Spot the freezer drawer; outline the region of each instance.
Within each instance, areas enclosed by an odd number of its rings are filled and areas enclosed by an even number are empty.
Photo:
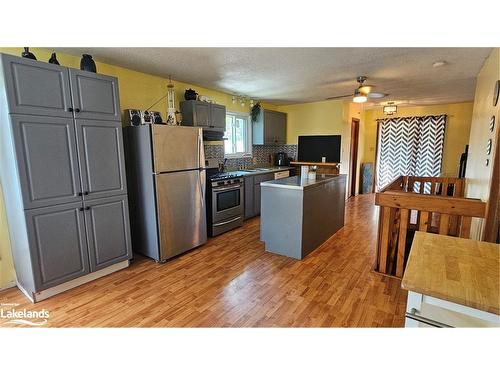
[[[206,210],[205,199],[205,170],[194,170],[160,174],[155,176],[158,221],[159,225],[160,249],[160,261],[163,261],[207,242]]]

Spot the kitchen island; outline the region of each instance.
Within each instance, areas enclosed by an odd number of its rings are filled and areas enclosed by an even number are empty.
[[[265,242],[265,250],[267,251],[301,260],[328,239],[344,225],[346,175],[319,175],[313,180],[307,179],[296,176],[261,183],[261,240]]]

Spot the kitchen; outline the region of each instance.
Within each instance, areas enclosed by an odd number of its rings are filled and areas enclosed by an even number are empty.
[[[327,99],[319,102],[276,105],[234,93],[223,93],[168,78],[157,77],[95,61],[87,54],[81,57],[49,50],[28,48],[0,51],[2,99],[0,145],[2,194],[9,245],[1,249],[0,268],[12,257],[11,275],[0,294],[1,326],[98,327],[498,327],[498,295],[494,280],[498,273],[498,245],[471,239],[472,215],[484,219],[487,202],[463,195],[463,178],[449,176],[400,176],[389,184],[389,190],[373,193],[373,162],[364,163],[356,155],[358,139],[371,153],[368,132],[377,129],[376,109],[367,109],[355,102],[368,87],[365,76],[352,81],[355,88],[346,100]],[[474,103],[455,103],[466,115],[454,113],[447,125],[457,136],[450,147],[441,142],[442,153],[455,163],[469,138]],[[439,161],[444,171],[455,168],[444,161]],[[47,63],[48,57],[60,59],[62,64]],[[428,144],[433,145],[443,139],[436,135]],[[480,153],[469,152],[468,163]],[[382,124],[392,124],[398,118],[391,117]],[[431,201],[425,208],[415,202]],[[416,223],[411,210],[419,210]],[[429,116],[433,121],[444,116]]]

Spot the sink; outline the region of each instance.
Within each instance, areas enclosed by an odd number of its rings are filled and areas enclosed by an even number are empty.
[[[257,171],[269,171],[273,169],[274,168],[256,168]]]
[[[256,172],[260,170],[255,169],[243,169],[240,171],[245,172]]]

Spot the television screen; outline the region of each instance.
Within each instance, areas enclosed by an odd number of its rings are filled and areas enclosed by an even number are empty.
[[[322,162],[324,156],[326,162],[335,163],[340,163],[341,135],[320,135],[316,136],[298,136],[298,162]]]

